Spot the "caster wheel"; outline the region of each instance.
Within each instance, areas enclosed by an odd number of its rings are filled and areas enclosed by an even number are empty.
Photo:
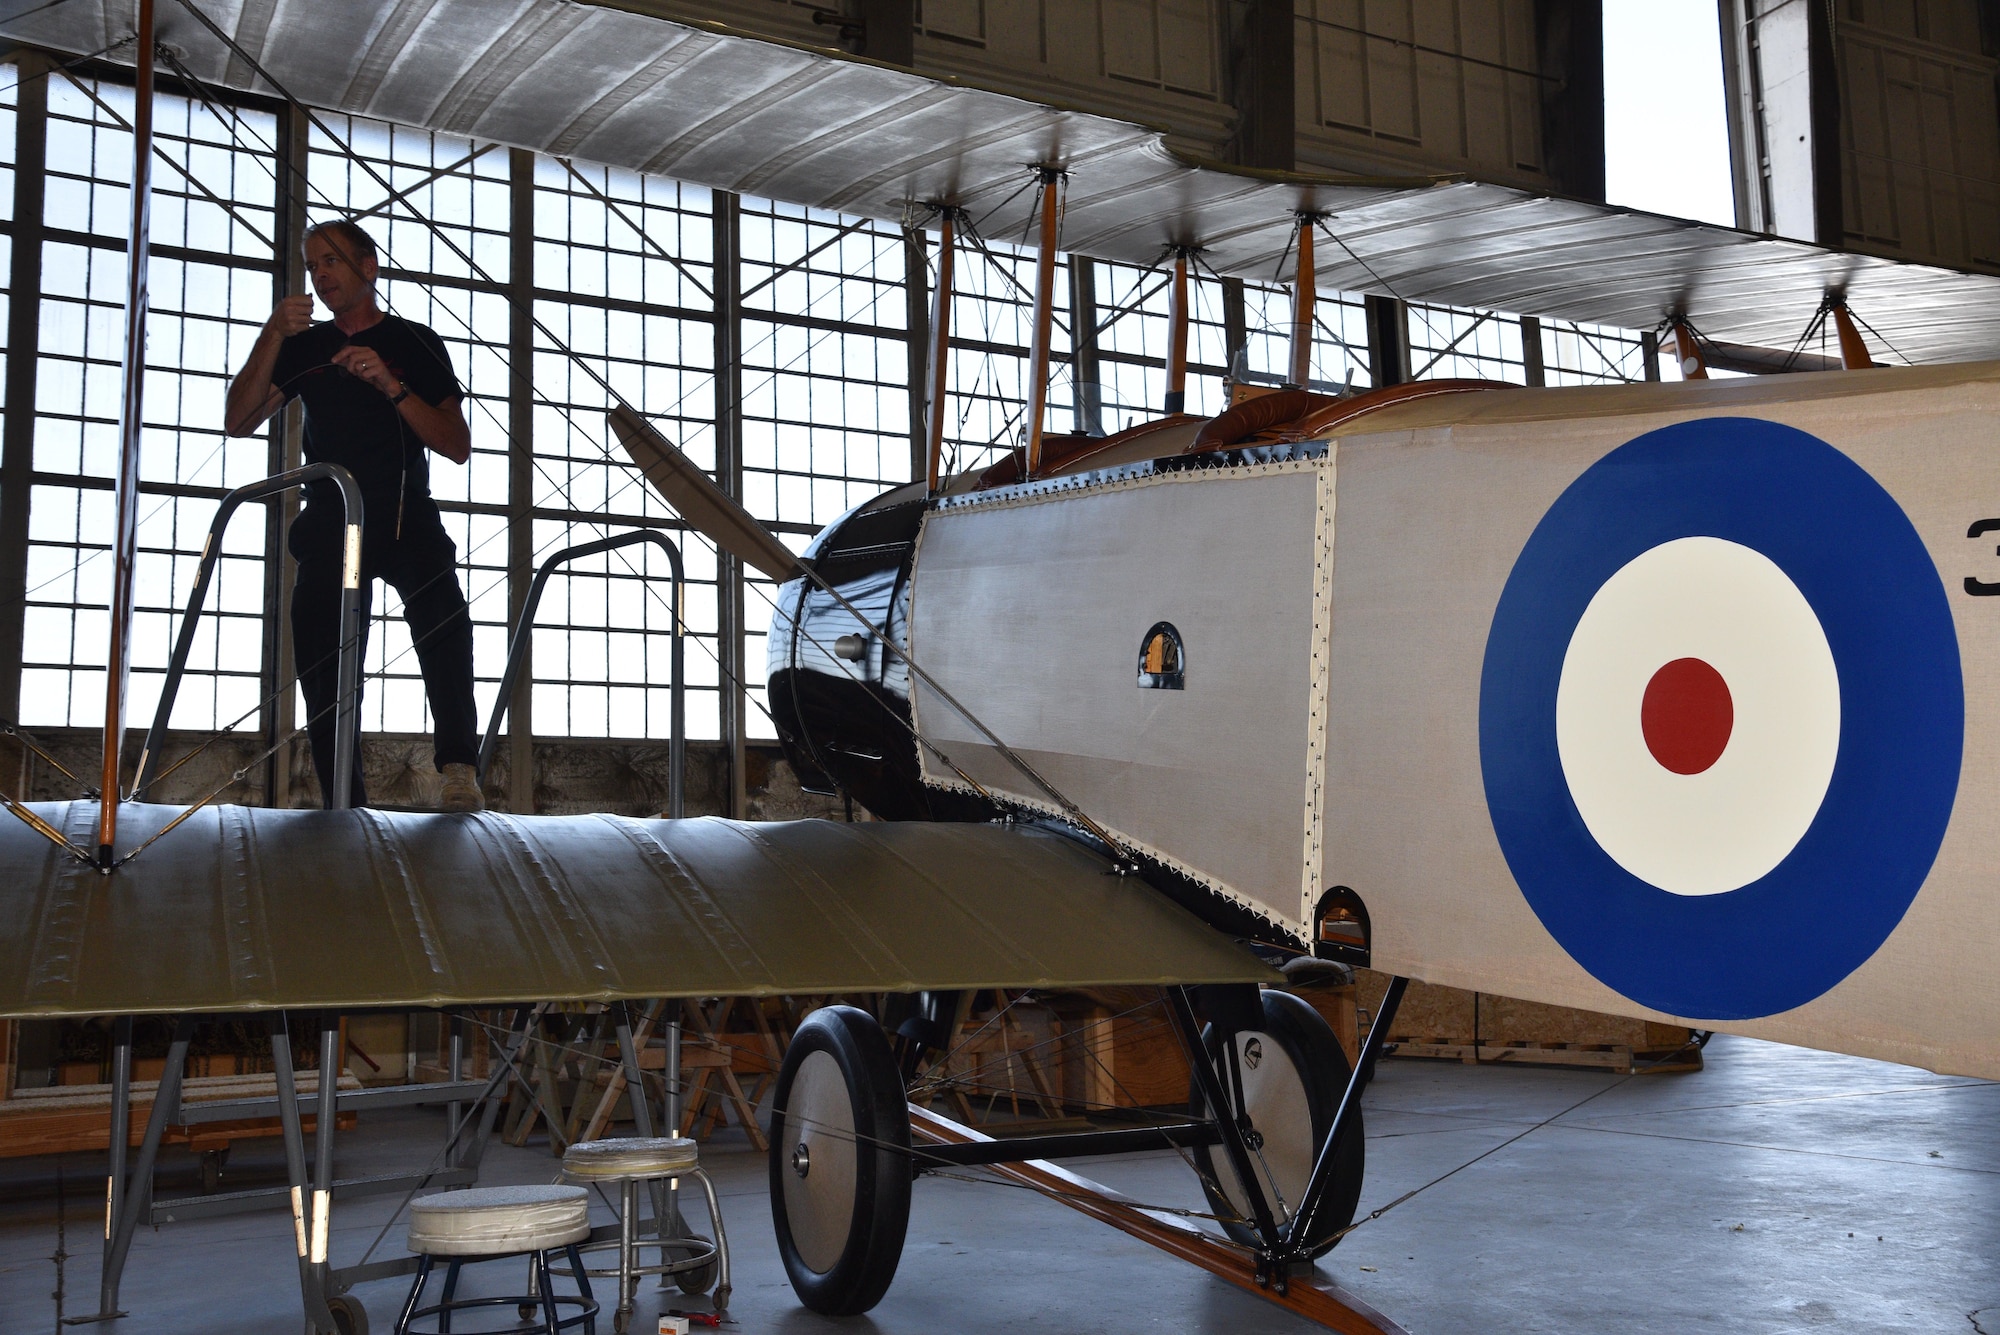
[[[771,1204],[779,1249],[795,1292],[807,1308],[826,1315],[855,1315],[869,1310],[884,1296],[898,1265],[908,1223],[911,1185],[910,1127],[904,1087],[886,1037],[872,1017],[853,1007],[834,1006],[815,1011],[796,1031],[775,1085],[770,1137]]]
[[[517,1305],[517,1314],[522,1321],[533,1321],[540,1316],[542,1309],[538,1304],[525,1303]]]
[[[732,1289],[726,1286],[717,1289],[712,1299],[714,1310],[718,1313],[726,1311]]]
[[[697,1296],[707,1292],[717,1279],[718,1267],[712,1260],[702,1266],[689,1270],[675,1273],[672,1277],[674,1283],[682,1293]]]
[[[1234,1034],[1247,1114],[1262,1145],[1249,1156],[1266,1201],[1282,1227],[1302,1197],[1321,1147],[1330,1130],[1350,1073],[1345,1054],[1325,1020],[1306,1002],[1287,992],[1266,989],[1262,994],[1263,1029]],[[1366,1164],[1359,1109],[1335,1153],[1336,1181],[1320,1209],[1309,1253],[1316,1258],[1336,1245],[1333,1236],[1353,1220]],[[1216,1214],[1249,1216],[1249,1203],[1220,1145],[1193,1150],[1204,1175],[1204,1190]],[[1254,1246],[1257,1240],[1253,1225],[1224,1221],[1223,1228],[1235,1241]],[[1211,1030],[1204,1033],[1205,1044],[1228,1091],[1220,1040]],[[1197,1085],[1189,1097],[1194,1116],[1210,1116]]]
[[[328,1300],[327,1307],[335,1322],[333,1335],[368,1335],[369,1325],[365,1308],[350,1295],[340,1295]]]
[[[630,1313],[622,1310],[614,1312],[613,1321],[614,1335],[625,1335],[630,1325]]]

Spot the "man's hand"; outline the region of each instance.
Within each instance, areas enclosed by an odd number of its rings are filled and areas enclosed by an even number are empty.
[[[312,326],[312,297],[305,295],[294,295],[282,299],[275,308],[266,323],[265,330],[276,337],[282,339],[301,333]]]
[[[285,401],[283,392],[270,380],[284,339],[307,330],[312,324],[312,297],[300,295],[284,298],[277,304],[254,344],[247,361],[232,380],[226,395],[224,426],[226,434],[233,437],[247,436],[282,408]]]
[[[355,344],[347,344],[338,349],[330,359],[333,364],[342,368],[385,395],[392,397],[402,392],[401,382],[383,363],[381,356],[375,349]]]

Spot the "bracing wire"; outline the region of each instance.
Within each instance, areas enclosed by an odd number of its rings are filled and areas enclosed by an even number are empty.
[[[1016,767],[1021,769],[1039,787],[1049,792],[1051,796],[1055,797],[1060,805],[1110,846],[1117,847],[1116,843],[1112,840],[1108,834],[1084,813],[1071,801],[1053,787],[1007,747],[975,718],[967,712],[963,706],[943,692],[941,687],[937,686],[935,682],[929,683],[951,704],[955,711],[963,715],[983,732],[995,745]],[[267,80],[295,105],[299,105],[310,122],[325,136],[334,143],[345,147],[344,143],[310,108],[306,108],[296,102],[284,88],[274,80],[270,76],[254,59],[223,32],[190,0],[181,0],[182,5],[205,27],[228,47],[235,52],[250,65],[252,69]],[[596,382],[610,400],[614,402],[623,402],[622,398],[605,378],[586,360],[566,348],[566,345],[549,330],[540,318],[529,312],[530,319],[541,332],[545,338],[549,339],[554,345],[565,349],[570,360],[576,364],[588,377]],[[430,224],[434,235],[457,255],[462,262],[469,266],[472,271],[490,282],[491,278],[470,254],[466,253],[461,246],[441,229],[434,224]],[[348,156],[353,159],[359,161],[364,170],[375,180],[388,195],[390,204],[398,202],[397,197],[386,181],[382,179],[380,173],[373,168],[365,159],[356,158],[351,149],[347,149]],[[985,791],[974,782],[956,765],[951,763],[948,758],[933,744],[919,735],[919,741],[927,746],[965,779],[978,791]],[[174,821],[156,834],[131,855],[120,861],[128,861],[130,856],[134,856],[170,830],[176,827],[192,813],[192,809],[184,813]],[[192,86],[202,90],[202,97],[205,104],[209,103],[205,87],[182,67],[179,61],[170,57],[171,62],[178,73],[189,80]],[[231,778],[229,782],[222,785],[213,793],[198,803],[196,809],[210,801],[222,791],[226,790],[231,783],[238,782],[245,770],[238,770]],[[378,672],[364,675],[371,676],[386,675],[389,664],[385,664]],[[1004,266],[998,266],[1005,277],[1019,285],[1010,272],[1006,272]],[[289,741],[299,735],[304,729],[300,728],[293,731],[285,740]],[[303,175],[303,164],[288,164],[295,171]],[[984,253],[987,249],[974,232],[974,241]],[[912,662],[910,666],[918,675],[927,677],[917,665]],[[525,372],[520,368],[512,368],[512,373],[517,376],[524,376]],[[845,602],[837,592],[828,587],[828,591],[839,601]],[[490,406],[480,401],[481,405],[490,415],[493,411]],[[273,747],[266,750],[263,758],[267,758],[277,748]],[[414,214],[415,210],[405,200],[400,202]],[[630,564],[623,554],[619,552],[620,560],[625,562],[629,570]],[[912,721],[906,724],[914,734],[916,730]],[[456,312],[447,307],[447,311],[463,321],[463,317],[458,317]],[[417,647],[414,641],[409,649],[404,650],[406,654]],[[455,571],[442,572],[435,578],[442,578],[445,573],[455,573]],[[534,465],[539,469],[543,468],[538,459]],[[848,610],[859,615],[857,611],[849,605]],[[553,479],[548,479],[544,469],[544,478],[553,484]],[[899,657],[907,658],[905,654],[898,653]],[[419,219],[428,223],[428,219],[422,219],[419,213]],[[730,676],[734,682],[734,674],[725,674]],[[210,109],[213,114],[214,109],[211,103]],[[232,117],[230,121],[234,122],[237,118]],[[232,136],[234,136],[234,130],[232,125]],[[991,252],[987,252],[989,260]],[[572,429],[575,424],[571,421]],[[758,708],[762,708],[761,701]],[[632,570],[635,575],[638,571]],[[704,644],[704,650],[708,647]],[[490,537],[488,541],[494,540]]]

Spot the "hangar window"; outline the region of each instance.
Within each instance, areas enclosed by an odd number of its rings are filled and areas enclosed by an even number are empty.
[[[1546,385],[1618,384],[1647,379],[1644,337],[1617,328],[1547,319],[1541,322],[1539,332]]]
[[[1138,661],[1137,684],[1141,689],[1182,690],[1185,683],[1185,650],[1180,632],[1171,623],[1162,621],[1154,624],[1147,632],[1142,642]]]
[[[113,474],[116,467],[132,89],[65,70],[40,81],[48,110],[16,131],[45,135],[44,228],[39,246],[39,345],[24,352],[34,359],[33,469],[23,625],[19,715],[24,724],[89,726],[102,719]],[[196,101],[162,92],[156,100],[155,232],[130,707],[139,725],[149,720],[215,502],[226,490],[271,473],[265,441],[224,438],[219,407],[227,379],[272,306],[275,175],[269,154],[234,142],[244,126],[269,134],[275,118],[254,108],[219,118]],[[243,515],[230,531],[174,713],[175,726],[212,729],[259,708],[267,560],[265,533],[252,515]]]
[[[385,304],[440,333],[466,386],[473,462],[431,470],[475,621],[478,708],[486,717],[504,658],[508,603],[550,551],[638,525],[673,530],[687,554],[691,737],[770,737],[758,670],[772,586],[719,560],[630,469],[602,422],[608,382],[787,540],[800,545],[827,520],[921,468],[923,335],[938,254],[935,234],[408,127],[322,112],[323,131],[277,103],[201,87],[159,93],[149,378],[131,711],[148,716],[215,501],[228,489],[278,470],[299,448],[282,415],[258,438],[226,440],[219,431],[222,390],[292,273],[302,224],[355,213],[382,244]],[[29,457],[28,524],[0,534],[0,570],[25,571],[25,591],[0,610],[0,643],[26,642],[18,663],[0,663],[0,715],[41,727],[94,727],[102,709],[112,462],[117,419],[130,72],[87,62],[59,72],[32,51],[0,86],[0,288],[36,344],[6,349],[9,457]],[[539,738],[666,736],[668,599],[652,547],[634,547],[559,572],[542,604],[525,722]],[[1168,292],[1159,269],[1072,258],[1058,267],[1048,431],[1117,431],[1163,408]],[[173,724],[281,739],[299,720],[283,620],[265,613],[282,595],[282,515],[251,511],[232,526]],[[948,469],[983,467],[1023,437],[1035,254],[1016,236],[966,245],[957,258],[946,410]],[[1412,305],[1408,309],[1413,372],[1525,379],[1540,347],[1550,384],[1639,378],[1643,340],[1612,329],[1531,320]],[[1214,412],[1225,376],[1274,384],[1288,372],[1291,295],[1282,283],[1217,279],[1194,268],[1188,409]],[[415,656],[392,590],[377,594],[363,728],[409,735],[430,727]],[[1368,321],[1361,299],[1321,293],[1310,374],[1319,390],[1369,385]],[[1186,665],[1179,635],[1149,636],[1140,667],[1154,689],[1177,686]],[[279,758],[259,775],[281,786],[267,800],[308,801]],[[25,144],[47,163],[39,181],[12,179]],[[13,219],[14,193],[46,200],[39,219]]]

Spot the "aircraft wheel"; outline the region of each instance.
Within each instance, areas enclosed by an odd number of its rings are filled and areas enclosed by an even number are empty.
[[[777,1241],[791,1283],[804,1306],[827,1315],[856,1315],[873,1307],[885,1294],[899,1262],[909,1217],[911,1188],[910,1127],[904,1088],[886,1037],[872,1017],[853,1007],[833,1006],[816,1011],[797,1029],[777,1079],[770,1128],[770,1191]]]
[[[335,1323],[334,1335],[368,1335],[369,1326],[367,1312],[358,1300],[349,1295],[340,1295],[328,1299],[326,1305]]]
[[[1246,1107],[1254,1134],[1251,1164],[1275,1217],[1284,1226],[1301,1200],[1322,1143],[1330,1131],[1350,1072],[1345,1053],[1325,1020],[1307,1002],[1287,992],[1263,990],[1263,1029],[1234,1035]],[[1335,1246],[1334,1234],[1351,1222],[1357,1206],[1365,1167],[1363,1129],[1358,1109],[1335,1154],[1335,1180],[1320,1212],[1308,1252],[1316,1258]],[[1249,1202],[1231,1169],[1227,1153],[1220,1145],[1195,1148],[1205,1193],[1217,1215],[1250,1217]],[[1228,1097],[1229,1083],[1220,1040],[1211,1029],[1204,1031],[1204,1042]],[[1251,1246],[1258,1242],[1254,1225],[1225,1220],[1222,1225],[1233,1239]],[[1196,1118],[1209,1115],[1198,1084],[1191,1090],[1190,1105]]]

